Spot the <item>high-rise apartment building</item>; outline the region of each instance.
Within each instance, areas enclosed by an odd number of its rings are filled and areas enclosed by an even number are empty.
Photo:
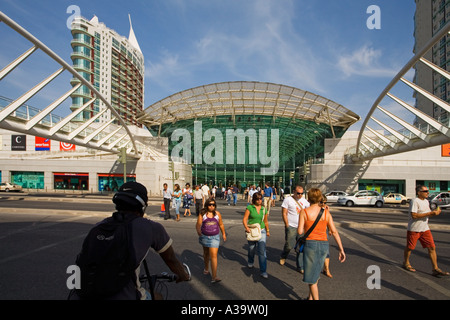
[[[425,46],[437,32],[450,21],[450,0],[416,0],[416,11],[414,19],[414,33],[415,41],[414,54]],[[433,72],[422,64],[418,63],[415,68],[415,77],[414,82],[423,88],[427,90],[444,101],[450,102],[450,82],[444,77]],[[450,70],[450,37],[447,35],[429,51],[425,58],[440,67],[446,70]],[[417,108],[441,122],[448,123],[450,117],[448,112],[416,92],[415,96]]]
[[[73,50],[71,57],[74,68],[98,90],[127,123],[140,126],[136,121],[136,115],[143,110],[144,96],[144,58],[136,38],[130,21],[130,30],[128,39],[102,24],[95,15],[91,20],[76,16],[72,23],[71,30],[73,37],[71,43]],[[71,111],[79,108],[90,101],[93,95],[86,86],[82,86],[71,95],[72,100]],[[85,121],[106,108],[103,102],[98,99],[76,117],[76,121]],[[101,124],[111,120],[111,111],[107,110],[97,119]],[[73,87],[80,81],[74,78],[70,81]]]

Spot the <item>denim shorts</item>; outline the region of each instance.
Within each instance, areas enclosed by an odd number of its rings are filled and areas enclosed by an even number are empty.
[[[310,284],[315,284],[319,280],[321,271],[323,270],[324,261],[329,251],[329,245],[328,241],[307,240],[304,249],[303,255],[304,273],[303,282]]]
[[[199,238],[199,242],[203,247],[218,248],[219,248],[220,242],[220,234],[215,235],[211,236],[207,236],[202,234]]]

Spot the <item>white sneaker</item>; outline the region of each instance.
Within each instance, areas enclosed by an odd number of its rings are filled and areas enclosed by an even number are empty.
[[[261,274],[262,277],[266,279],[268,278],[268,274],[265,272]]]
[[[254,264],[250,263],[248,263],[248,268],[253,268]]]

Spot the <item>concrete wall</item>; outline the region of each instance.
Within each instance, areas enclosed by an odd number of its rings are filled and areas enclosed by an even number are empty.
[[[2,182],[11,182],[11,171],[30,172],[44,172],[44,188],[37,191],[62,192],[73,192],[69,190],[54,190],[54,172],[73,173],[89,173],[89,189],[82,192],[98,192],[98,174],[114,173],[123,175],[124,165],[118,162],[118,156],[77,146],[74,151],[60,151],[60,141],[51,140],[50,151],[35,151],[35,136],[26,135],[26,151],[12,151],[11,142],[12,135],[24,135],[0,128],[0,168]],[[135,174],[137,181],[143,183],[147,188],[150,195],[161,195],[162,186],[165,181],[172,187],[171,173],[166,159],[160,157],[159,160],[150,160],[142,159],[138,161],[128,159],[126,167],[127,174]],[[150,145],[160,154],[167,155],[167,139],[155,139],[145,130],[134,127],[130,127],[135,137],[143,143]],[[175,163],[174,167],[175,172],[179,172],[179,179],[173,182],[178,184],[182,187],[189,182],[192,186],[192,168],[189,164]]]
[[[97,159],[10,159],[0,158],[0,167],[3,182],[11,182],[11,171],[27,171],[44,172],[44,179],[45,189],[40,191],[54,192],[54,172],[66,172],[89,173],[89,183],[88,190],[83,192],[98,192],[98,173],[110,173],[123,174],[123,165],[115,160]],[[172,175],[168,168],[168,163],[147,160],[127,161],[127,174],[136,174],[136,180],[146,186],[150,195],[161,195],[162,186],[165,181],[170,187],[173,183],[170,179]],[[179,179],[174,181],[182,187],[188,182],[192,185],[192,166],[179,163],[175,163],[175,171],[179,173]],[[70,192],[70,190],[57,190],[57,192]]]

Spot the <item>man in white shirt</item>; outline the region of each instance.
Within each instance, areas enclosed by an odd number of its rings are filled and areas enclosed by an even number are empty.
[[[252,202],[253,195],[258,192],[253,184],[252,186],[251,184],[250,189],[248,193],[248,204],[251,204]]]
[[[194,192],[194,196],[196,211],[196,215],[199,216],[201,210],[204,206],[204,202],[205,202],[203,191],[199,188],[199,185],[196,185],[195,188]]]
[[[281,206],[282,208],[282,216],[285,226],[285,243],[280,259],[280,264],[284,265],[289,253],[294,247],[297,241],[300,236],[297,232],[299,217],[301,210],[310,206],[309,202],[303,197],[304,189],[301,185],[295,186],[293,195],[285,198]],[[301,273],[303,273],[303,254],[297,254],[296,259],[296,264],[297,270]]]
[[[164,220],[170,219],[171,218],[170,213],[170,209],[172,196],[172,192],[168,187],[167,183],[164,183],[163,186],[163,200],[165,209]]]
[[[203,205],[207,199],[208,200],[211,196],[210,188],[209,188],[207,184],[204,184],[201,188],[201,189],[203,192],[204,197],[203,201]]]
[[[427,199],[429,192],[428,188],[425,186],[417,186],[416,191],[418,197],[413,199],[410,204],[408,225],[407,232],[407,244],[404,253],[404,259],[403,268],[411,272],[417,271],[410,265],[410,255],[419,240],[423,248],[427,248],[433,269],[432,271],[432,275],[438,277],[445,276],[449,276],[449,272],[444,272],[437,266],[437,257],[435,245],[428,223],[428,218],[430,217],[439,215],[441,211],[439,207],[435,210],[431,211],[429,203]]]

